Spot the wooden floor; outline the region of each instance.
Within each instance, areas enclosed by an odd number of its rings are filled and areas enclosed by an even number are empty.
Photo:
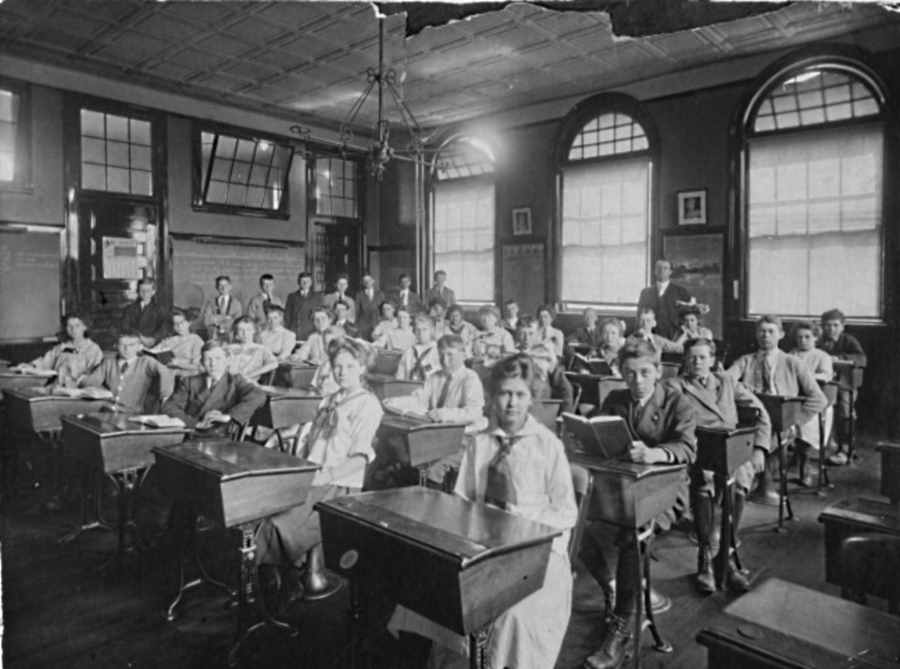
[[[36,494],[25,491],[3,509],[0,537],[2,541],[4,624],[3,665],[12,669],[31,667],[78,669],[90,667],[222,667],[233,636],[235,611],[224,607],[223,598],[212,592],[190,594],[178,620],[166,623],[164,611],[174,589],[171,548],[164,539],[140,563],[130,562],[120,574],[96,570],[113,544],[110,533],[87,534],[77,544],[59,545],[56,540],[77,521],[75,510],[52,514],[36,510]],[[859,493],[876,494],[879,464],[870,442],[863,440],[860,460],[853,466],[832,471],[835,488],[824,498],[806,494],[793,496],[797,518],[784,536],[772,532],[776,508],[748,505],[744,523],[742,557],[758,578],[773,575],[837,595],[835,587],[824,584],[823,530],[816,517],[825,504]],[[693,669],[705,666],[704,650],[693,639],[706,622],[729,601],[723,593],[704,598],[694,593],[691,580],[696,560],[696,547],[685,532],[676,529],[656,540],[653,577],[660,590],[674,599],[673,609],[657,618],[662,632],[676,647],[671,655],[658,654],[649,646],[649,633],[643,640],[644,668]],[[294,639],[269,631],[258,634],[241,655],[243,667],[348,667],[348,600],[346,589],[336,597],[311,605],[299,603],[289,610],[290,618],[300,624],[301,634]],[[603,633],[603,613],[573,614],[557,669],[578,668]],[[374,665],[391,669],[422,666],[422,647],[395,643],[387,634],[375,631],[366,642],[376,657]],[[588,576],[576,580],[576,604],[595,597],[599,592]],[[209,558],[237,555],[227,536],[208,544]],[[220,559],[217,568],[222,578],[233,578],[234,560]],[[372,614],[373,629],[383,629],[385,610]]]

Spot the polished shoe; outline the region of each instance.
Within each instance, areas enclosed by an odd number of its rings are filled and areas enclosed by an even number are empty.
[[[631,634],[634,621],[629,617],[621,617],[613,614],[607,620],[606,633],[599,649],[587,658],[583,664],[584,669],[618,669],[625,659],[632,640]]]
[[[750,580],[747,575],[737,568],[733,558],[728,561],[725,585],[729,591],[735,594],[743,594],[750,591],[752,587]]]
[[[668,597],[654,588],[650,588],[650,601],[651,611],[654,615],[661,614],[669,610],[672,606],[672,600]]]
[[[697,572],[695,578],[695,584],[698,591],[702,594],[713,594],[716,590],[716,585],[712,562],[712,553],[711,548],[707,545],[700,548],[698,552],[698,561]]]
[[[797,484],[804,488],[811,488],[815,487],[815,481],[814,477],[810,474],[806,474],[798,478]]]
[[[828,465],[837,466],[843,466],[848,464],[849,460],[848,456],[845,452],[841,451],[831,455],[827,457],[826,462]]]

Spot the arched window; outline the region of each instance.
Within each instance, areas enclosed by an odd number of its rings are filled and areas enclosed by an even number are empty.
[[[567,309],[575,309],[591,304],[610,308],[621,307],[633,308],[638,296],[648,279],[650,240],[652,162],[648,135],[642,124],[631,115],[620,111],[608,111],[592,117],[579,127],[563,156],[561,174],[561,270],[560,296]]]
[[[433,168],[433,268],[448,272],[448,285],[454,289],[458,301],[483,303],[494,301],[494,249],[495,227],[494,157],[489,146],[474,137],[460,137],[443,146],[436,156]]]
[[[848,316],[863,319],[882,318],[883,264],[883,230],[884,96],[875,78],[857,64],[842,60],[818,60],[784,69],[767,80],[748,105],[743,121],[744,134],[746,261],[746,310],[749,316],[770,313],[794,316],[817,316],[829,308],[840,307]]]

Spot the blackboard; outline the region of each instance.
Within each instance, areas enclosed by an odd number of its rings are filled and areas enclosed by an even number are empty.
[[[212,242],[187,239],[174,239],[172,249],[173,283],[173,305],[183,309],[200,308],[206,300],[215,294],[214,277],[221,275],[229,275],[233,285],[232,293],[245,308],[250,298],[258,291],[260,274],[270,273],[275,277],[276,285],[275,293],[284,301],[287,295],[297,289],[297,275],[305,268],[305,252],[301,245],[262,245]]]
[[[537,307],[544,302],[546,269],[545,248],[543,243],[530,243],[526,244],[504,244],[502,248],[502,301],[514,300],[519,304],[521,314],[534,313]]]
[[[6,229],[0,226],[0,340],[13,340],[43,338],[57,335],[60,327],[60,232],[16,228]]]
[[[700,303],[708,304],[711,310],[702,317],[702,323],[711,330],[716,338],[723,337],[723,272],[724,238],[721,233],[707,233],[686,235],[665,235],[663,242],[663,256],[670,261],[672,268],[672,281],[685,287],[691,295]]]

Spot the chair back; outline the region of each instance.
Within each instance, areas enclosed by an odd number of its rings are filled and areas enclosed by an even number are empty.
[[[900,536],[877,533],[868,533],[848,537],[841,543],[840,560],[841,596],[865,605],[869,593],[881,596],[887,600],[889,613],[900,616],[900,578],[896,577],[900,569]]]

